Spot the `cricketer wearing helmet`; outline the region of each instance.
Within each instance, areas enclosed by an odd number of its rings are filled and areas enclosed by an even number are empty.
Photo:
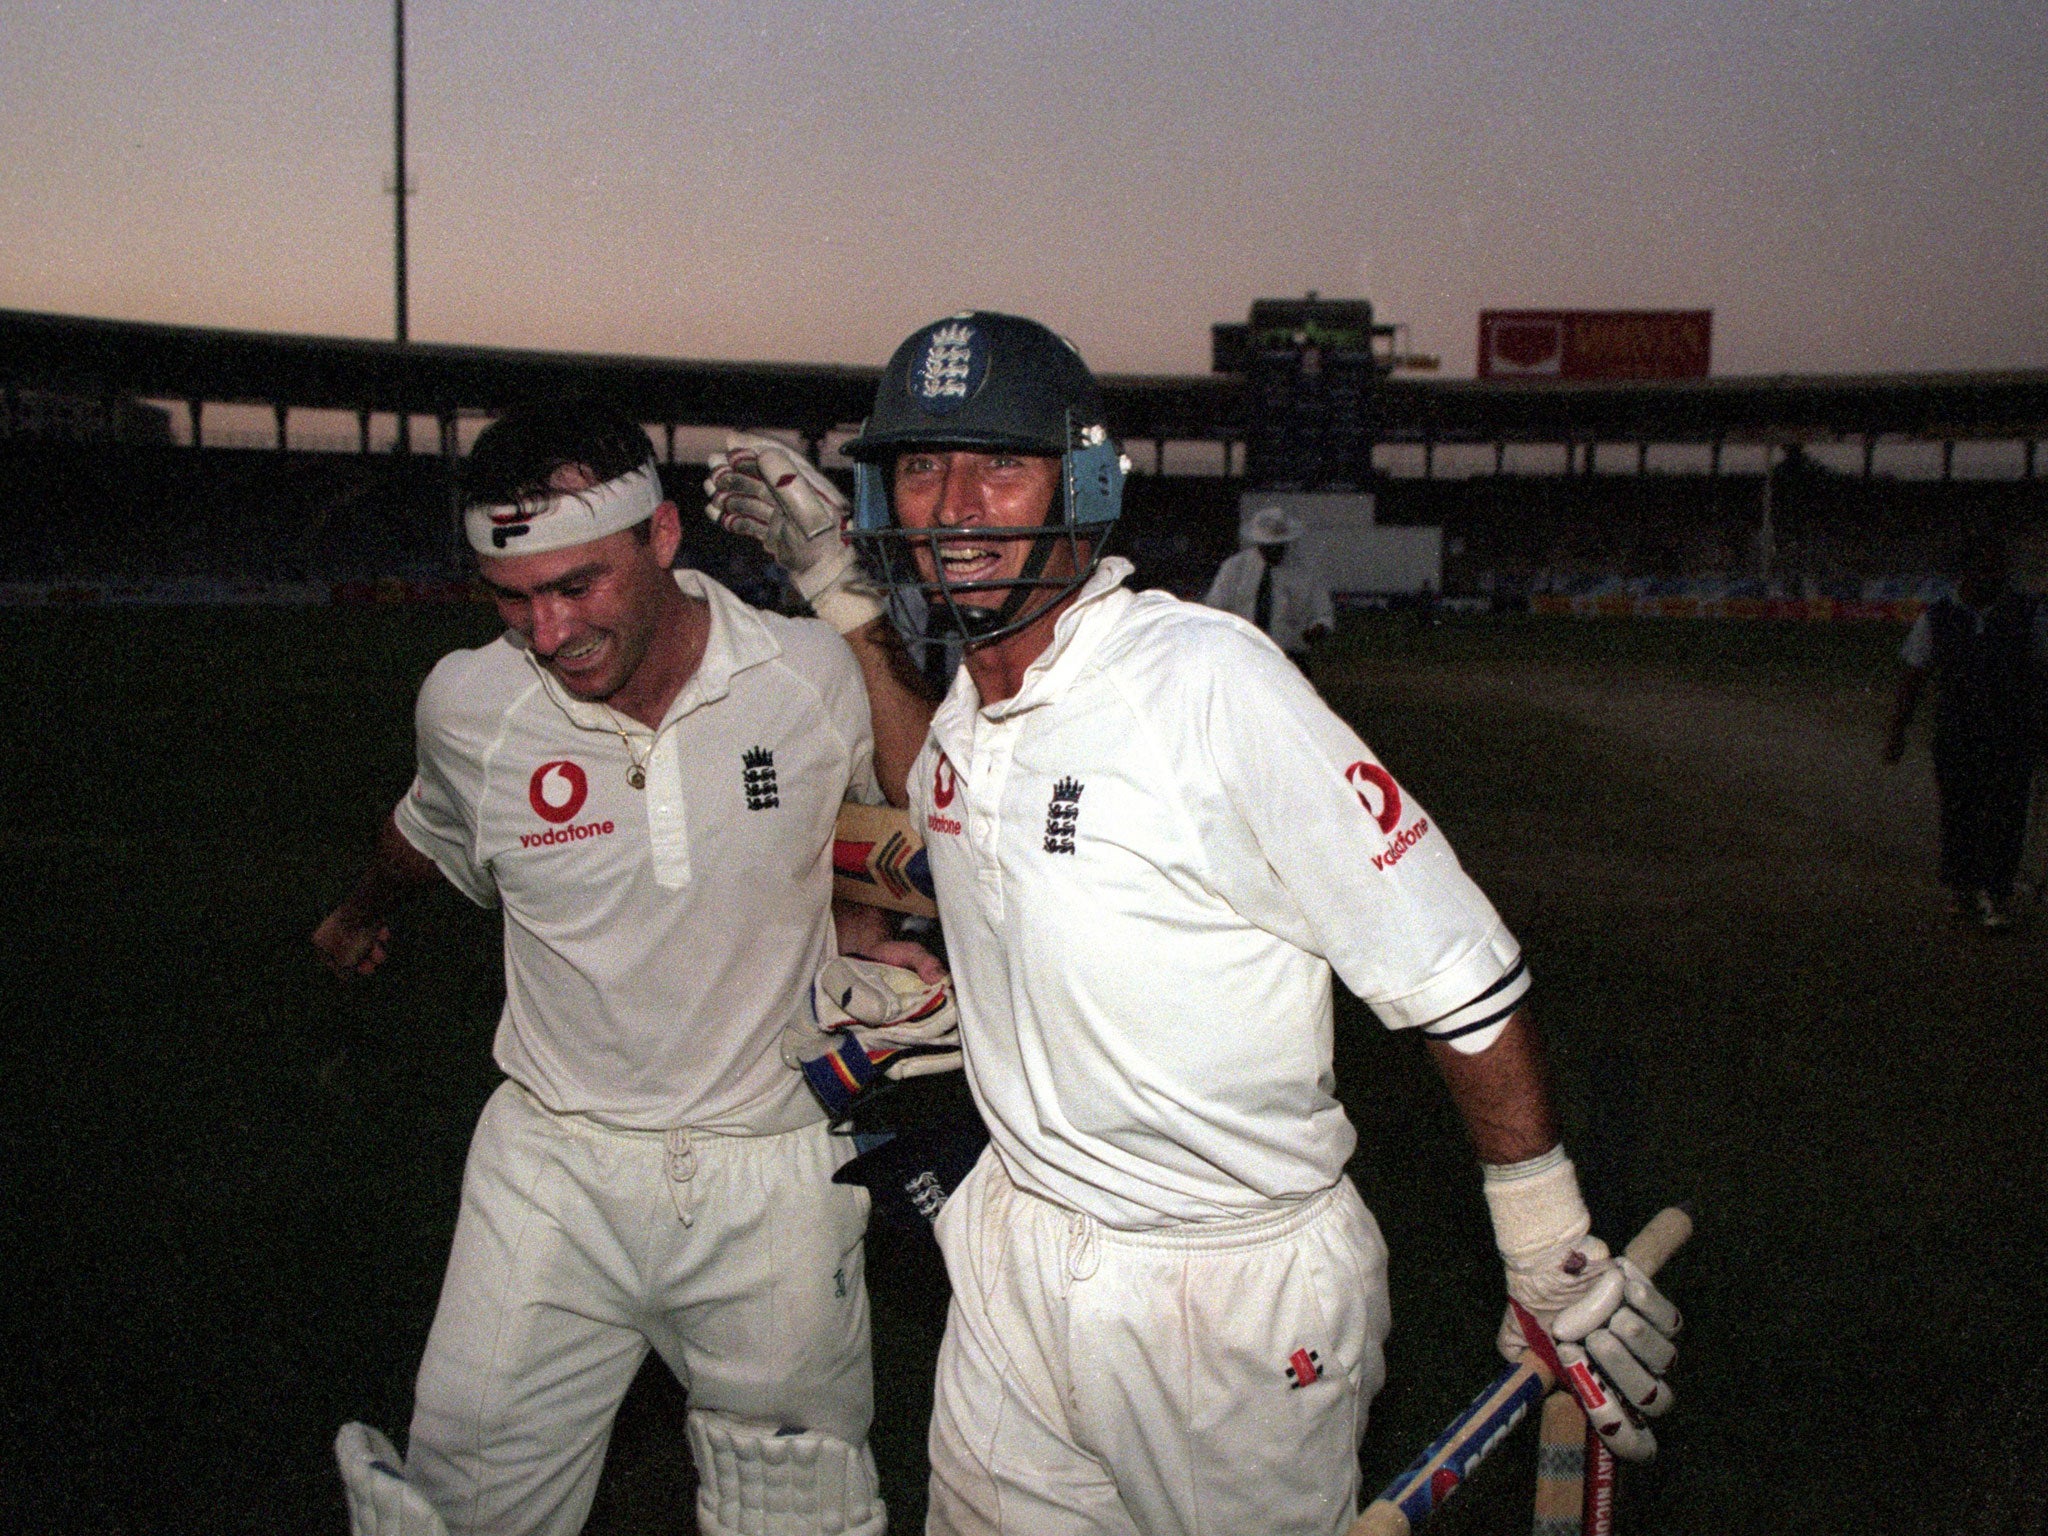
[[[846,450],[859,464],[853,533],[889,584],[912,590],[965,644],[964,663],[911,770],[911,808],[924,834],[957,989],[966,1072],[992,1142],[936,1218],[954,1292],[935,1380],[930,1531],[948,1533],[1339,1533],[1354,1518],[1358,1447],[1390,1324],[1383,1239],[1343,1170],[1357,1139],[1332,1091],[1333,975],[1392,1028],[1421,1032],[1478,1149],[1511,1299],[1572,1351],[1587,1350],[1644,1412],[1662,1411],[1675,1310],[1596,1238],[1559,1138],[1523,998],[1530,982],[1514,937],[1460,866],[1441,830],[1266,636],[1235,616],[1124,586],[1129,564],[1102,551],[1118,506],[1122,472],[1093,379],[1071,345],[1028,319],[969,312],[922,327],[889,360],[867,425]],[[1621,1455],[1647,1455],[1654,1444],[1638,1416],[1615,1409],[1603,1425]],[[1519,1326],[1503,1325],[1503,1350],[1525,1348]]]
[[[832,914],[830,834],[844,799],[880,800],[862,674],[843,640],[820,622],[755,612],[697,571],[671,571],[681,532],[644,430],[609,411],[570,404],[509,413],[479,436],[467,466],[465,527],[507,631],[491,644],[443,658],[418,700],[418,776],[384,826],[369,872],[314,936],[336,971],[372,971],[384,957],[387,911],[404,888],[445,878],[477,903],[503,910],[506,996],[493,1053],[506,1078],[484,1108],[472,1141],[446,1279],[422,1361],[406,1457],[366,1426],[348,1425],[336,1443],[356,1536],[574,1536],[591,1507],[615,1411],[650,1348],[660,1352],[690,1393],[688,1440],[699,1470],[698,1531],[879,1534],[885,1518],[867,1445],[872,1393],[861,1243],[867,1198],[832,1179],[851,1153],[781,1057],[783,1034],[809,1020],[813,976],[864,937],[860,913]]]

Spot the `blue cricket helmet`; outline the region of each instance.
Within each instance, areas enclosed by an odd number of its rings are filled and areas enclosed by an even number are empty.
[[[870,418],[842,451],[857,462],[853,537],[879,568],[901,627],[907,608],[898,599],[911,588],[952,633],[975,645],[1021,630],[1082,584],[1092,572],[1119,515],[1126,463],[1108,431],[1098,386],[1078,352],[1065,339],[1035,320],[974,310],[929,323],[898,347],[883,372]],[[1035,541],[1021,576],[1013,580],[957,583],[948,581],[935,547],[949,538],[987,540],[990,531],[968,528],[909,531],[898,526],[889,501],[891,471],[896,455],[910,448],[983,452],[1011,451],[1061,460],[1060,492],[1043,527],[998,535]],[[1076,575],[1043,577],[1053,549],[1062,541],[1073,551]],[[987,590],[1005,590],[1005,600],[995,608],[960,604],[959,595]],[[933,549],[934,578],[919,578],[910,551],[917,542]]]

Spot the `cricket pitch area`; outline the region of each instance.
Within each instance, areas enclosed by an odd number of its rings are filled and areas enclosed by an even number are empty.
[[[1352,619],[1319,660],[1318,683],[1443,829],[1523,942],[1568,1130],[1600,1231],[1618,1244],[1661,1204],[1691,1201],[1698,1232],[1664,1277],[1687,1319],[1658,1461],[1621,1470],[1616,1528],[1629,1534],[1953,1530],[2009,1536],[2048,1528],[2048,1375],[2028,1344],[2048,1296],[2037,1223],[2047,1172],[2048,913],[1988,936],[1947,920],[1934,878],[1934,799],[1923,734],[1900,769],[1878,762],[1900,636],[1890,629],[1729,623]],[[0,844],[7,1009],[0,1047],[8,1297],[0,1362],[0,1526],[17,1532],[344,1532],[330,1441],[342,1420],[361,1417],[401,1439],[453,1221],[468,1132],[495,1079],[488,1052],[502,987],[496,920],[443,890],[411,909],[379,977],[344,985],[317,969],[306,936],[353,878],[375,826],[410,778],[412,693],[437,654],[496,632],[487,607],[437,609],[0,611],[15,664]],[[1337,1080],[1362,1139],[1351,1169],[1391,1246],[1395,1333],[1361,1458],[1370,1498],[1492,1377],[1500,1282],[1470,1151],[1419,1049],[1340,1003]],[[924,1427],[944,1283],[931,1254],[880,1231],[868,1242],[877,1356],[877,1451],[895,1530],[921,1530]],[[591,1532],[633,1536],[692,1531],[680,1390],[652,1365],[622,1411]],[[1435,1532],[1528,1531],[1535,1435],[1525,1426],[1446,1507]]]

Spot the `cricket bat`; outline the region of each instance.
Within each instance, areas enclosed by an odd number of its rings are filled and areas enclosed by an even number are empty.
[[[1434,1440],[1408,1469],[1360,1514],[1347,1536],[1404,1536],[1421,1525],[1524,1416],[1559,1383],[1555,1373],[1531,1351],[1521,1363],[1510,1367]],[[1691,1235],[1693,1221],[1684,1209],[1670,1206],[1653,1218],[1628,1246],[1625,1254],[1648,1274],[1654,1274]]]
[[[833,848],[834,892],[838,898],[924,917],[937,917],[931,873],[921,837],[905,810],[846,802],[839,811]]]
[[[1540,1437],[1531,1536],[1582,1536],[1588,1424],[1583,1411],[1570,1391],[1554,1391],[1544,1401],[1540,1422]]]

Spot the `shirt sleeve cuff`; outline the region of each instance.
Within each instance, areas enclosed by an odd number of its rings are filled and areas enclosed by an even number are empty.
[[[1383,1024],[1390,1029],[1422,1028],[1436,1038],[1445,1038],[1498,1021],[1518,1006],[1529,988],[1529,975],[1517,943],[1504,924],[1497,924],[1486,937],[1457,961],[1416,990],[1397,997],[1366,999]]]
[[[433,861],[447,879],[468,898],[481,907],[494,908],[499,904],[494,884],[480,874],[471,861],[422,818],[411,796],[403,797],[393,811],[393,821],[399,832],[416,851]]]

